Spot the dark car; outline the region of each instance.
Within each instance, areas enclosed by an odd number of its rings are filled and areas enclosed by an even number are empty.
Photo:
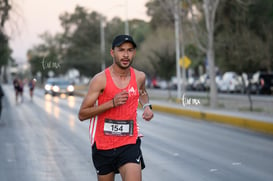
[[[258,94],[272,94],[273,92],[273,73],[270,73],[258,72],[254,74],[251,83],[251,92],[254,92]]]
[[[44,85],[45,94],[49,94],[53,95],[53,96],[62,94],[73,95],[74,93],[74,87],[72,83],[71,83],[67,80],[59,78],[49,78],[46,82],[45,87]]]

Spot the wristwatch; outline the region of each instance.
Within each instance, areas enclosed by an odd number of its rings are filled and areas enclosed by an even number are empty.
[[[145,107],[149,106],[149,107],[152,111],[152,105],[149,103],[147,103],[143,105],[143,109],[145,109]]]

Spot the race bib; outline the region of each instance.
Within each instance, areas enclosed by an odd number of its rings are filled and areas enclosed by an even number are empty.
[[[104,134],[106,135],[123,136],[132,136],[133,134],[133,120],[115,120],[105,119],[104,128]]]

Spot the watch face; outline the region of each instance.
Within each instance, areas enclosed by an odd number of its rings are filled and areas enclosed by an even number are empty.
[[[150,109],[152,109],[152,105],[149,105]]]

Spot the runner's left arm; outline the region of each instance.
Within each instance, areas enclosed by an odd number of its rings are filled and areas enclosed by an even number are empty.
[[[146,77],[144,73],[142,72],[140,72],[139,81],[140,79],[139,96],[139,101],[142,106],[143,106],[144,110],[142,117],[144,119],[148,121],[152,119],[153,117],[153,113],[151,107],[151,103],[150,105],[148,93],[146,89],[145,83],[146,81]]]
[[[146,77],[144,73],[142,72],[138,75],[140,75],[139,78],[139,84],[140,82],[139,91],[139,101],[142,106],[144,106],[144,105],[149,103],[149,98],[148,93],[145,86]]]

